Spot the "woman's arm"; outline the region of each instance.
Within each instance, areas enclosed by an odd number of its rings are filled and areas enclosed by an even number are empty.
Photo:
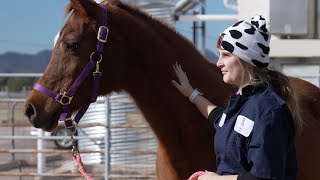
[[[186,74],[182,69],[180,65],[176,63],[173,67],[180,83],[181,84],[178,83],[174,80],[172,80],[173,85],[181,92],[184,96],[189,98],[194,91],[195,90],[190,84]],[[197,95],[194,99],[193,102],[206,119],[208,119],[208,117],[211,111],[217,107],[217,106],[212,103],[202,96],[201,95]]]
[[[208,117],[211,111],[217,107],[217,106],[213,104],[204,97],[199,95],[194,99],[194,103],[198,109],[207,120],[208,118]]]

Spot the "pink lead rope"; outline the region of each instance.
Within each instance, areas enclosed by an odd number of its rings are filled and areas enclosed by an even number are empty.
[[[86,179],[87,180],[95,180],[87,173],[83,163],[82,162],[80,155],[80,153],[77,147],[76,142],[73,137],[73,133],[71,136],[73,146],[72,151],[73,159],[77,166],[80,173],[81,173],[82,177]]]

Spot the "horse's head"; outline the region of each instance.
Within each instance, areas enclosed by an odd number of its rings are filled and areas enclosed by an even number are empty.
[[[111,91],[111,84],[117,80],[116,74],[114,69],[118,69],[121,62],[121,55],[117,57],[117,64],[111,64],[111,61],[107,62],[107,59],[112,59],[114,53],[110,53],[110,45],[114,38],[108,38],[108,42],[103,45],[106,47],[101,49],[106,51],[106,57],[102,52],[99,56],[100,53],[95,53],[100,45],[97,44],[97,35],[100,31],[99,28],[103,22],[106,23],[106,15],[104,17],[100,6],[93,1],[83,0],[71,0],[66,10],[66,14],[72,13],[64,26],[61,30],[55,44],[50,62],[43,75],[36,84],[47,90],[47,94],[38,89],[32,91],[25,103],[25,113],[34,127],[49,131],[53,130],[57,125],[60,114],[64,111],[63,104],[68,101],[68,97],[60,96],[58,100],[65,101],[62,103],[57,102],[56,93],[63,93],[69,91],[71,86],[78,86],[74,83],[91,60],[100,61],[99,65],[100,71],[103,71],[102,81],[104,81],[101,86],[103,90],[99,91],[99,94],[105,94]],[[70,93],[73,97],[69,107],[71,112],[78,110],[84,104],[90,100],[94,82],[92,73],[96,68],[94,63],[93,67],[87,77],[80,77],[84,79],[77,89],[73,89],[74,93]],[[113,79],[110,79],[109,73],[113,75]],[[118,46],[119,43],[115,42],[113,46]],[[107,27],[111,24],[108,21]],[[54,95],[49,96],[48,92]],[[114,67],[111,69],[106,69],[109,67]],[[117,90],[114,86],[112,90]],[[110,14],[108,13],[108,19]]]

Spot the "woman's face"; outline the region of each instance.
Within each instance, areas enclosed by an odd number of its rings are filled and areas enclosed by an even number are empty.
[[[223,76],[223,80],[225,83],[238,85],[239,87],[242,85],[244,85],[240,83],[244,83],[246,82],[246,79],[244,79],[243,78],[244,82],[242,82],[243,74],[244,69],[242,67],[237,56],[234,55],[228,51],[220,49],[219,50],[220,57],[217,63],[217,68],[218,66],[221,70]]]

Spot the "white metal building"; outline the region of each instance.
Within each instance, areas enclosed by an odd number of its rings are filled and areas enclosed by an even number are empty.
[[[213,14],[197,15],[182,15],[178,17],[178,20],[183,21],[236,21],[253,17],[255,15],[260,14],[266,17],[268,28],[273,35],[270,44],[271,49],[270,52],[271,63],[270,68],[280,71],[288,75],[304,79],[320,87],[320,52],[318,48],[320,47],[320,3],[316,0],[232,0],[223,0],[225,7],[234,10],[236,14],[234,15]],[[181,2],[191,4],[199,0],[181,0]],[[213,1],[209,1],[207,0],[206,3],[214,3]]]
[[[284,0],[280,1],[276,0],[261,0],[257,1],[247,0],[238,0],[238,11],[239,19],[247,18],[255,14],[261,14],[265,16],[268,22],[270,31],[272,32],[273,36],[270,43],[271,48],[270,52],[271,62],[271,68],[281,71],[287,75],[304,79],[320,87],[320,55],[319,46],[320,48],[319,31],[320,23],[319,19],[320,13],[320,5],[317,0]]]

